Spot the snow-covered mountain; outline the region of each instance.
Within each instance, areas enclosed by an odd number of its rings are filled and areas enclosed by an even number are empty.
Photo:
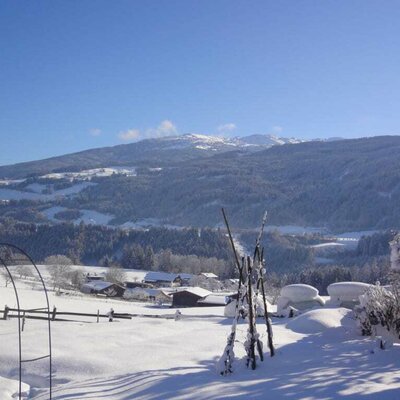
[[[127,144],[88,150],[42,160],[7,166],[0,166],[0,178],[7,178],[18,179],[30,176],[40,176],[58,173],[78,173],[82,171],[115,167],[136,167],[140,166],[153,167],[158,167],[178,162],[213,156],[217,153],[221,153],[234,150],[251,151],[263,150],[272,146],[290,143],[301,143],[299,139],[277,137],[272,135],[255,135],[231,138],[190,133],[188,134],[149,139]]]
[[[275,145],[294,144],[304,142],[304,140],[295,138],[289,138],[279,137],[275,135],[267,134],[257,134],[241,137],[235,137],[231,138],[219,136],[214,136],[210,135],[189,133],[187,134],[176,136],[170,136],[154,140],[164,144],[170,143],[171,148],[176,148],[191,147],[202,150],[210,150],[215,151],[246,148],[250,146],[262,149],[271,147]]]

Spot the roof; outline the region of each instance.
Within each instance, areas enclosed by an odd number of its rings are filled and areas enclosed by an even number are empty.
[[[228,302],[228,298],[227,296],[211,294],[207,296],[199,300],[198,299],[198,303],[207,304],[217,304],[223,306],[225,306]]]
[[[180,293],[187,292],[195,295],[201,298],[205,297],[211,294],[211,292],[205,289],[198,287],[190,287],[182,290],[177,290],[177,291],[172,293],[172,295],[174,295]]]
[[[149,282],[166,281],[168,282],[172,282],[180,275],[176,274],[169,273],[163,272],[148,272],[145,276],[144,281]]]
[[[155,297],[161,294],[165,295],[165,296],[169,297],[169,293],[166,292],[162,290],[158,289],[142,289],[150,296]]]
[[[108,288],[111,286],[115,285],[114,283],[102,281],[100,280],[94,280],[96,281],[91,281],[87,283],[86,283],[81,287],[89,288],[95,290],[103,290]]]
[[[215,274],[210,272],[202,272],[201,275],[206,277],[207,278],[217,278],[219,277]]]
[[[190,280],[193,276],[193,274],[181,273],[179,273],[179,277],[180,275],[181,279],[186,280]]]

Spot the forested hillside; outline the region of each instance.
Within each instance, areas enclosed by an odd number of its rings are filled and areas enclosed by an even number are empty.
[[[35,185],[40,184],[45,190],[29,201],[25,200],[1,204],[0,216],[28,222],[46,222],[45,209],[55,205],[63,207],[59,218],[72,220],[72,216],[79,216],[79,210],[94,210],[109,215],[109,224],[118,225],[151,219],[157,225],[169,224],[183,226],[214,227],[222,223],[220,207],[226,207],[234,228],[255,228],[265,209],[269,211],[268,224],[280,225],[320,226],[335,231],[381,230],[400,227],[400,136],[387,136],[360,139],[325,142],[320,141],[274,146],[268,149],[247,151],[247,147],[236,147],[217,142],[215,150],[206,151],[200,156],[196,156],[199,150],[193,143],[189,147],[185,144],[179,151],[163,144],[159,149],[152,147],[151,151],[147,147],[157,142],[144,141],[141,157],[145,159],[147,149],[151,154],[146,162],[157,160],[162,167],[138,166],[133,176],[118,173],[107,176],[92,176],[87,186],[70,196],[60,195],[46,196],[45,191],[54,191],[61,187],[74,186],[74,178],[31,178],[21,183],[10,183],[0,194],[9,195],[10,189],[23,190],[23,196]],[[125,151],[125,156],[118,157],[118,148],[111,148],[111,155],[121,165],[128,162],[132,165],[134,158]],[[107,149],[100,149],[105,152],[103,158],[97,153],[95,165],[108,162]],[[90,152],[74,155],[90,161]],[[176,154],[175,158],[168,163],[165,154]],[[184,158],[185,150],[190,151],[190,157]],[[78,169],[80,163],[73,158]]]
[[[141,230],[129,231],[98,226],[81,224],[78,226],[68,223],[53,225],[17,224],[7,222],[0,224],[0,242],[12,243],[24,249],[38,262],[51,255],[59,254],[68,256],[73,262],[97,265],[106,257],[111,260],[122,262],[126,268],[140,268],[145,266],[130,264],[125,261],[131,245],[136,245],[155,253],[167,250],[174,254],[181,255],[195,255],[199,257],[223,259],[227,260],[231,255],[227,238],[220,232],[207,229],[200,230],[196,229],[170,230],[163,228],[153,228],[145,231]]]
[[[73,207],[94,208],[115,215],[121,221],[152,217],[167,222],[182,225],[213,226],[221,222],[220,209],[222,205],[228,210],[234,225],[240,227],[256,227],[265,209],[269,210],[269,223],[278,225],[287,224],[322,226],[337,230],[356,230],[394,228],[400,227],[400,137],[378,137],[374,138],[329,142],[317,142],[278,146],[250,154],[239,151],[220,154],[206,160],[194,160],[173,168],[166,168],[156,173],[147,173],[133,178],[123,177],[112,177],[86,190],[73,200]]]

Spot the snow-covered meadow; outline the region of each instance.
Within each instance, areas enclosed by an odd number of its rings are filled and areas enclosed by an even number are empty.
[[[53,399],[177,399],[304,399],[398,399],[400,392],[400,346],[396,345],[389,350],[379,350],[374,339],[360,336],[350,310],[339,308],[312,310],[294,319],[278,318],[273,319],[274,340],[277,348],[276,358],[267,357],[254,371],[245,368],[243,343],[246,331],[246,325],[239,325],[235,350],[237,358],[235,373],[224,377],[216,372],[215,365],[223,350],[232,320],[223,316],[223,307],[202,307],[181,309],[182,319],[174,320],[175,309],[157,307],[153,304],[139,303],[81,295],[58,295],[50,291],[50,304],[56,306],[57,310],[93,313],[106,313],[111,307],[118,313],[128,313],[170,316],[171,318],[134,317],[130,320],[116,320],[111,323],[104,319],[97,323],[95,317],[76,318],[76,322],[52,322],[53,358]],[[17,349],[17,319],[0,320],[0,378],[1,400],[10,398],[17,388],[15,381],[18,376]],[[46,353],[46,322],[27,319],[23,334],[23,358],[32,358]],[[23,381],[30,386],[30,399],[47,399],[46,360],[24,365]],[[21,307],[43,307],[43,294],[26,284],[21,290]],[[13,289],[0,287],[0,305],[16,306]],[[266,344],[265,325],[259,319],[259,331]]]

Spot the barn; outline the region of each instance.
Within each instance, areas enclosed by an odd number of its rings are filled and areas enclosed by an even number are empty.
[[[197,287],[191,288],[186,288],[182,290],[172,293],[172,307],[198,307],[198,300],[202,299],[211,294],[208,290]]]
[[[125,288],[117,284],[103,281],[99,280],[94,280],[96,281],[91,281],[86,283],[82,285],[81,290],[83,293],[92,294],[103,295],[109,297],[122,297],[124,293]]]

